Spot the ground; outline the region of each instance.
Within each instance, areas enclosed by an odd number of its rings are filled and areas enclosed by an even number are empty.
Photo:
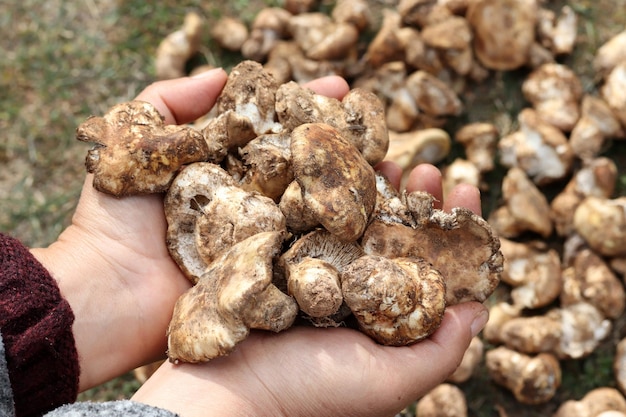
[[[21,239],[29,246],[49,245],[69,222],[79,196],[84,176],[84,158],[88,145],[75,141],[74,130],[88,115],[101,115],[113,104],[131,99],[154,79],[153,57],[160,40],[179,27],[186,12],[192,9],[199,11],[211,22],[224,15],[237,15],[249,22],[262,6],[279,5],[279,1],[236,0],[232,2],[205,2],[197,0],[149,2],[137,1],[91,0],[80,2],[20,0],[0,2],[0,48],[3,58],[0,62],[0,209],[0,229]],[[532,407],[516,404],[507,392],[493,385],[482,368],[470,382],[464,385],[471,416],[547,416],[564,400],[581,396],[593,387],[612,384],[611,358],[615,341],[622,337],[622,318],[616,322],[613,337],[587,360],[563,363],[563,385],[555,399],[546,405]],[[581,76],[586,91],[594,91],[598,81],[590,68],[595,49],[611,36],[624,29],[626,21],[626,0],[552,0],[547,6],[557,9],[564,4],[570,4],[580,16],[579,43],[573,56],[563,59]],[[470,110],[453,123],[459,123],[490,119],[505,128],[514,126],[516,115],[526,104],[518,91],[524,72],[497,73],[486,83],[476,87],[464,98]],[[89,392],[81,397],[99,400],[130,396],[138,384],[128,375],[106,386]],[[201,52],[201,60],[227,68],[237,62],[238,56],[221,52],[207,38]],[[502,175],[501,169],[487,179],[493,184],[492,191],[484,194],[484,206],[486,214],[498,204],[497,185]],[[609,155],[623,162],[626,150],[623,144],[616,144]],[[619,194],[626,194],[626,172],[620,172]],[[374,9],[391,6],[394,1],[371,1]],[[332,2],[324,2],[321,9],[329,10]]]

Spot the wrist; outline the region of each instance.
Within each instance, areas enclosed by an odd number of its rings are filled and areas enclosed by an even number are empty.
[[[63,232],[57,241],[47,248],[32,249],[31,253],[42,263],[56,281],[63,296],[74,311],[75,320],[72,326],[81,369],[79,384],[80,391],[96,386],[141,364],[146,360],[146,355],[156,356],[164,351],[163,345],[156,346],[142,334],[141,327],[137,325],[136,302],[114,263],[98,248],[107,245],[112,251],[117,242],[107,242],[101,237],[87,237],[85,232],[72,225]],[[94,246],[93,242],[98,242],[98,246]]]
[[[219,358],[208,363],[190,364],[174,364],[166,362],[145,382],[132,398],[132,400],[171,411],[183,417],[228,416],[238,417],[263,416],[278,416],[282,415],[279,409],[274,410],[271,404],[267,404],[268,393],[263,391],[263,387],[255,385],[256,378],[241,367],[232,366],[231,358]]]

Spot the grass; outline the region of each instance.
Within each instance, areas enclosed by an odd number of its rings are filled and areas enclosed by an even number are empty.
[[[153,58],[158,44],[166,35],[179,27],[187,10],[198,10],[211,22],[225,15],[234,15],[250,22],[261,7],[279,5],[279,1],[237,0],[230,2],[205,2],[194,0],[152,2],[111,0],[61,1],[9,0],[0,3],[0,48],[3,58],[0,62],[0,127],[3,136],[0,142],[0,230],[13,234],[30,246],[50,245],[69,222],[76,205],[84,176],[83,162],[87,146],[74,140],[74,129],[89,115],[101,115],[113,104],[131,99],[154,80]],[[612,339],[583,361],[564,362],[563,385],[554,401],[542,407],[521,407],[512,400],[510,394],[491,383],[484,369],[479,369],[471,382],[463,385],[472,416],[496,416],[499,407],[510,415],[548,415],[559,402],[569,398],[579,398],[592,387],[612,385],[611,357],[613,343],[622,329],[616,329]],[[573,55],[565,59],[581,76],[586,91],[593,92],[598,82],[591,69],[591,61],[597,47],[624,27],[626,20],[626,2],[622,0],[568,0],[580,17],[580,43]],[[473,96],[466,97],[472,111],[458,122],[492,120],[505,131],[515,128],[515,116],[526,104],[518,91],[524,72],[496,74],[491,84],[475,87]],[[80,399],[103,400],[129,398],[139,385],[130,373],[102,386],[82,394]],[[200,60],[227,68],[239,61],[239,55],[220,52],[206,36]],[[626,143],[614,143],[608,154],[616,159],[620,168],[617,195],[626,195]],[[501,169],[490,174],[486,181],[495,186],[483,198],[485,214],[497,207],[500,197],[497,185],[505,170]],[[561,0],[548,4],[555,9],[566,2]],[[328,12],[332,2],[323,1],[321,7]]]

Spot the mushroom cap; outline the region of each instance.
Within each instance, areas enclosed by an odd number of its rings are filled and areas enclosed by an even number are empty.
[[[245,172],[241,182],[241,188],[250,191],[257,191],[277,202],[294,178],[291,166],[290,135],[286,132],[278,134],[268,134],[259,136],[251,141],[244,147],[239,150],[243,163]]]
[[[352,143],[343,137],[338,130],[324,123],[315,123],[298,126],[292,133],[291,150],[294,175],[302,190],[304,202],[324,227],[343,241],[354,241],[361,236],[368,222],[376,201],[375,174],[373,169]]]
[[[197,219],[202,215],[201,207],[212,199],[214,190],[226,186],[236,186],[235,180],[225,171],[215,164],[209,163],[196,163],[186,166],[174,180],[164,199],[164,211],[168,226],[166,237],[166,242],[170,255],[178,265],[181,270],[193,283],[197,282],[208,265],[202,258],[197,250],[195,233]]]
[[[313,318],[321,318],[330,316],[338,312],[343,302],[339,274],[354,261],[364,255],[361,248],[356,242],[343,242],[326,230],[319,229],[299,237],[279,259],[276,265],[277,274],[283,276],[287,283],[288,292],[295,297],[302,311]]]
[[[474,50],[478,59],[487,68],[495,70],[512,70],[527,64],[531,47],[535,39],[535,28],[538,7],[535,1],[509,0],[484,0],[471,2],[468,7],[467,18],[474,32]]]
[[[384,256],[392,259],[399,257],[422,258],[433,265],[443,276],[446,284],[446,305],[452,305],[471,300],[482,302],[492,293],[498,284],[503,265],[503,259],[498,238],[493,233],[488,223],[479,216],[464,208],[455,208],[449,213],[432,208],[433,197],[426,193],[414,192],[406,195],[404,204],[393,204],[391,213],[376,212],[362,239],[362,246],[367,254]],[[414,222],[414,226],[402,221],[404,211],[410,213]]]
[[[286,234],[279,232],[264,232],[252,236],[238,243],[222,254],[203,274],[197,284],[181,296],[175,306],[172,319],[167,332],[168,340],[168,355],[171,362],[204,362],[231,352],[239,342],[243,341],[249,333],[249,329],[260,329],[278,332],[290,327],[295,319],[298,309],[295,300],[282,292],[272,284],[273,272],[273,260],[279,253]]]
[[[608,75],[604,84],[601,89],[601,93],[604,100],[606,101],[620,121],[623,127],[626,128],[626,99],[623,94],[626,88],[626,62],[622,62],[613,68]]]
[[[235,186],[224,186],[217,190],[209,190],[208,202],[200,208],[201,215],[197,218],[195,231],[197,250],[200,255],[207,264],[211,263],[220,253],[240,241],[248,237],[261,232],[286,230],[286,219],[273,200],[256,192],[249,192]]]
[[[279,133],[283,127],[275,121],[276,116],[274,104],[278,83],[272,75],[265,71],[260,63],[251,60],[247,60],[238,64],[231,70],[226,83],[216,103],[218,114],[224,113],[230,110],[241,116],[249,119],[257,135],[268,133]]]
[[[561,297],[561,306],[565,306],[583,301],[593,304],[606,318],[616,319],[624,312],[626,295],[622,283],[604,260],[592,251],[588,249],[583,249],[575,255],[572,268],[567,268],[572,273],[564,274],[565,280]]]
[[[579,204],[574,213],[574,228],[585,240],[589,246],[600,254],[606,256],[620,256],[626,254],[626,197],[619,197],[615,199],[609,199],[592,196],[587,197]]]
[[[526,108],[518,114],[520,129],[500,139],[498,146],[500,153],[500,162],[506,167],[521,167],[533,181],[539,185],[544,185],[563,178],[569,173],[574,159],[574,154],[566,137],[561,130],[542,120],[539,114],[534,109]]]
[[[249,35],[248,29],[245,23],[241,19],[223,15],[211,29],[211,36],[221,47],[231,51],[239,51]]]
[[[542,119],[565,132],[571,131],[577,122],[580,116],[579,104],[583,91],[582,83],[576,73],[564,65],[555,63],[549,63],[541,66],[533,71],[522,84],[522,91],[525,98],[532,104]]]
[[[613,69],[615,67],[626,60],[626,29],[611,38],[600,47],[596,52],[593,64],[594,70],[604,76],[608,75]]]
[[[115,105],[102,117],[90,117],[76,129],[76,139],[85,142],[92,142],[96,145],[88,152],[86,160],[87,171],[94,174],[93,186],[98,190],[118,197],[132,195],[165,192],[176,175],[184,164],[205,160],[209,151],[201,133],[188,126],[165,125],[163,117],[152,104],[136,100]]]
[[[532,357],[501,346],[486,352],[486,364],[489,374],[496,383],[505,387],[510,390],[518,401],[524,404],[542,404],[552,399],[561,383],[561,370],[559,362],[553,355],[545,353]]]
[[[365,255],[350,264],[341,275],[342,292],[346,303],[357,319],[360,329],[379,343],[392,346],[400,346],[414,343],[427,337],[435,331],[441,323],[446,305],[445,300],[445,283],[439,272],[422,259],[401,258],[389,259],[381,256]]]
[[[557,299],[561,293],[563,286],[561,271],[561,260],[556,250],[540,250],[526,243],[516,242],[500,238],[502,254],[506,260],[502,275],[502,281],[514,287],[511,292],[511,297],[515,305],[521,308],[538,308],[547,306]]]
[[[499,235],[506,237],[515,237],[525,231],[531,231],[539,234],[544,237],[550,236],[553,230],[553,226],[550,216],[550,206],[545,196],[529,178],[522,169],[514,167],[509,170],[503,179],[502,188],[505,205],[493,212],[489,218],[490,223]]]
[[[434,388],[419,400],[416,404],[416,415],[423,417],[438,417],[442,416],[451,417],[467,417],[468,413],[467,403],[464,392],[460,388],[455,385],[447,383],[442,383]]]
[[[403,170],[407,170],[421,163],[428,163],[435,164],[442,161],[449,154],[451,147],[451,140],[449,134],[444,130],[437,128],[430,128],[400,133],[389,131],[389,149],[384,159],[397,163]]]
[[[248,192],[238,187],[234,179],[220,167],[211,163],[196,163],[188,166],[178,175],[166,195],[164,204],[165,214],[168,225],[166,240],[168,250],[183,272],[192,282],[196,282],[210,263],[224,251],[234,244],[250,236],[260,232],[286,230],[286,220],[279,208],[271,199],[254,192]]]

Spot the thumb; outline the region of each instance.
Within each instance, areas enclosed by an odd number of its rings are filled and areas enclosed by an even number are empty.
[[[200,73],[197,77],[188,77],[154,82],[141,92],[136,99],[148,102],[155,106],[164,117],[166,124],[183,124],[193,121],[209,112],[226,83],[227,75],[223,69],[219,68]]]

